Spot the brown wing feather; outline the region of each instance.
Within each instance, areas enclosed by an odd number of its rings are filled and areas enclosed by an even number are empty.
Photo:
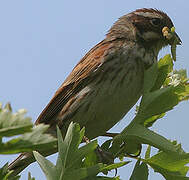
[[[83,81],[93,73],[96,68],[102,63],[102,59],[103,55],[105,52],[109,47],[111,43],[109,42],[101,41],[101,42],[91,49],[80,61],[75,67],[67,78],[57,91],[49,103],[42,112],[39,116],[35,124],[43,123],[48,124],[57,124],[54,122],[58,114],[71,97],[72,97],[78,92],[82,89],[81,83],[83,85]]]

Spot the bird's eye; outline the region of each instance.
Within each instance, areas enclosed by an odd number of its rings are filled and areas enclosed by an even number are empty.
[[[151,24],[155,26],[156,26],[160,25],[160,21],[161,22],[159,18],[154,18],[151,20]]]

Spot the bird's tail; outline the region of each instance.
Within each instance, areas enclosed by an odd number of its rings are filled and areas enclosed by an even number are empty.
[[[29,165],[33,162],[35,161],[35,159],[32,153],[23,153],[19,155],[13,162],[8,165],[8,169],[11,170],[13,170],[13,172],[10,177],[13,177],[17,175],[22,171]]]
[[[13,170],[13,173],[9,176],[13,177],[17,175],[21,172],[28,166],[32,163],[36,161],[34,156],[32,152],[25,152],[27,153],[23,153],[18,156],[13,162],[8,165],[8,169],[11,170]],[[57,152],[57,146],[56,148],[48,149],[44,151],[40,152],[39,153],[46,157],[47,156],[51,155]]]

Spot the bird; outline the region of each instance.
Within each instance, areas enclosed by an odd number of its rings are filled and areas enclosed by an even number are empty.
[[[143,91],[144,72],[154,64],[157,60],[158,54],[161,49],[166,46],[172,45],[176,38],[178,44],[182,43],[179,37],[174,31],[174,36],[170,36],[164,35],[163,28],[168,34],[174,26],[172,21],[166,13],[160,10],[149,8],[142,8],[129,13],[119,18],[113,25],[107,33],[104,39],[91,49],[77,64],[56,92],[50,101],[41,113],[35,123],[36,126],[42,123],[49,125],[48,133],[56,137],[56,126],[58,125],[64,135],[71,121],[79,123],[81,127],[85,127],[85,136],[89,139],[93,139],[104,134],[124,117],[130,109],[134,106],[141,96]],[[32,153],[22,153],[22,154],[8,166],[8,170],[14,170],[13,174],[15,175],[19,173],[35,160]]]

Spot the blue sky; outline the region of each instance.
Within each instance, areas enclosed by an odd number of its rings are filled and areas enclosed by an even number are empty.
[[[153,7],[167,12],[174,22],[177,32],[183,41],[183,45],[177,49],[177,62],[174,64],[176,69],[184,68],[189,71],[188,54],[189,41],[188,28],[188,20],[189,2],[186,0],[177,1],[137,0],[128,1],[124,0],[100,0],[90,1],[86,0],[78,1],[71,0],[67,1],[37,0],[27,1],[21,0],[13,1],[0,1],[0,71],[1,75],[0,96],[0,102],[6,103],[10,101],[15,112],[22,107],[28,110],[28,114],[34,121],[49,101],[56,90],[61,84],[74,66],[87,51],[104,38],[106,33],[113,23],[118,18],[123,15],[138,8],[147,7]],[[157,122],[152,129],[171,140],[176,139],[182,144],[184,149],[189,153],[188,132],[188,114],[189,102],[183,102],[165,116],[165,118]],[[29,170],[37,179],[45,179],[38,165],[34,164],[22,173],[22,180],[25,180]],[[129,122],[134,115],[132,110],[117,126],[113,128],[113,132],[120,132]],[[132,165],[122,168],[118,172],[123,180],[128,179],[132,169]],[[15,156],[1,156],[0,167],[7,161],[11,161]],[[149,179],[158,180],[163,179],[159,174],[151,175]],[[161,51],[160,56],[161,57],[170,52],[170,47]],[[54,160],[55,156],[49,159]]]

